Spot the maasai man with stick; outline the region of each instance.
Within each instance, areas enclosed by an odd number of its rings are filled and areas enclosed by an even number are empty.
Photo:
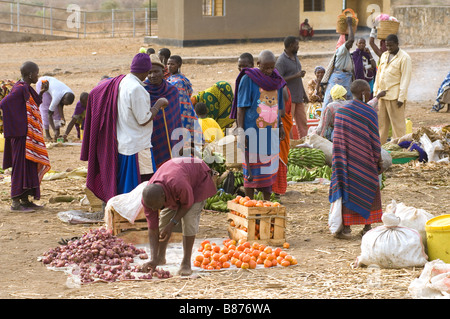
[[[158,55],[150,55],[152,67],[145,82],[145,88],[150,95],[151,103],[155,103],[157,99],[164,98],[168,101],[168,105],[164,109],[157,113],[153,120],[153,128],[152,141],[155,164],[157,169],[164,163],[173,157],[172,151],[180,140],[179,135],[175,136],[178,128],[182,134],[181,111],[179,93],[178,89],[173,85],[167,82],[164,78],[164,65],[159,59]]]
[[[151,137],[153,130],[153,118],[167,103],[167,99],[160,99],[151,106],[149,96],[144,87],[144,81],[152,66],[149,55],[140,52],[133,59],[129,75],[121,75],[105,81],[98,85],[90,92],[86,109],[85,128],[81,152],[81,160],[88,161],[88,169],[86,185],[97,197],[106,203],[111,198],[119,194],[127,193],[132,190],[156,170],[151,150]]]

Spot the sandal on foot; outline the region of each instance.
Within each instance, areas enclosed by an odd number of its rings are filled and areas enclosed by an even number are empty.
[[[21,204],[22,206],[33,209],[37,210],[45,208],[43,207],[45,206],[41,206],[29,201],[22,201]]]
[[[335,238],[342,239],[351,239],[352,237],[351,233],[344,233],[341,231],[342,232],[335,233],[334,236]]]
[[[10,211],[11,212],[21,212],[28,213],[35,212],[35,209],[28,207],[26,207],[22,205],[17,205],[19,206],[11,206]]]

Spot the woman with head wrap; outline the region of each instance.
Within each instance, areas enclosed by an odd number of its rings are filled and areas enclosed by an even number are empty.
[[[195,106],[198,102],[206,103],[208,110],[207,116],[214,119],[218,123],[220,127],[224,130],[231,127],[235,123],[235,118],[230,117],[234,95],[231,85],[227,82],[223,81],[219,81],[209,88],[205,90],[200,92],[196,95],[191,97],[192,104]]]
[[[322,114],[317,130],[318,135],[326,138],[331,141],[333,140],[334,118],[335,114],[338,109],[347,103],[346,98],[347,90],[342,86],[337,84],[332,87],[330,92],[333,102],[329,103],[325,108]]]
[[[317,134],[328,139],[328,140],[332,141],[333,139],[334,121],[336,112],[342,106],[347,104],[347,100],[345,98],[347,94],[347,90],[343,86],[335,84],[330,92],[333,102],[329,103],[325,108],[320,120],[317,130]],[[376,97],[368,101],[363,101],[373,107],[376,112],[378,109],[378,100],[386,95],[386,91],[381,91]]]

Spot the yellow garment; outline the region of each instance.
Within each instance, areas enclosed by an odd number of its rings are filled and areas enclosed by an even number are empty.
[[[382,54],[380,58],[377,74],[374,85],[374,97],[383,90],[387,90],[386,96],[380,99],[389,100],[397,100],[401,102],[405,102],[407,98],[408,87],[411,79],[412,67],[412,62],[410,57],[406,52],[401,49],[400,48],[396,55],[388,62],[390,53],[387,51]]]
[[[219,125],[214,119],[210,118],[202,118],[204,119],[199,118],[198,120],[203,132],[204,138],[207,143],[210,143],[216,140],[219,140],[224,137],[224,133]]]
[[[330,94],[334,102],[335,101],[341,99],[345,100],[345,95],[347,94],[347,90],[342,86],[338,84],[337,84],[333,86],[330,92]]]

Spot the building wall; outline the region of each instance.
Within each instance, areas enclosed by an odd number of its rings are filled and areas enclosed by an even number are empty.
[[[397,18],[400,22],[398,37],[401,45],[434,46],[449,46],[450,44],[449,28],[450,24],[450,6],[400,6],[392,8],[392,15]]]
[[[185,0],[157,0],[158,16],[158,37],[161,38],[175,39],[182,40],[184,35],[184,10]]]
[[[390,14],[390,0],[347,0],[347,7],[352,8],[355,12],[359,20],[358,27],[372,27],[371,20],[375,18],[381,13],[385,13]],[[371,18],[372,10],[376,10]]]
[[[300,0],[300,21],[302,22],[307,18],[315,30],[335,30],[336,28],[337,16],[343,11],[344,1],[340,0],[325,0],[325,11],[317,12],[304,12],[304,0]],[[367,20],[371,13],[371,8],[376,8],[375,5],[379,7],[380,13],[389,13],[390,9],[390,0],[345,0],[345,8],[350,8],[354,10],[359,20],[358,27],[368,27]]]
[[[210,17],[202,15],[202,0],[158,0],[158,38],[172,40],[181,44],[192,43],[222,40],[244,40],[267,39],[283,38],[288,35],[297,35],[299,23],[299,0],[284,0],[280,6],[280,0],[225,0],[225,16]]]
[[[304,1],[300,0],[300,22],[302,22],[306,19],[308,19],[310,25],[316,30],[336,30],[336,25],[337,17],[342,11],[342,1],[338,0],[337,1],[329,0],[325,0],[325,11],[316,11],[304,12]]]

